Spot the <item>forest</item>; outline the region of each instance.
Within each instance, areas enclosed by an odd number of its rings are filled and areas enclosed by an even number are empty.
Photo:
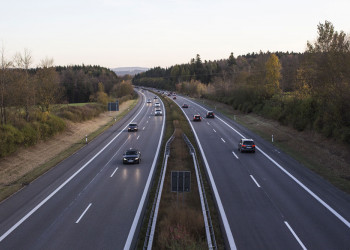
[[[337,32],[331,22],[325,21],[317,26],[318,37],[312,42],[307,41],[305,53],[285,52],[262,52],[243,55],[235,57],[232,52],[227,59],[203,62],[199,54],[188,63],[165,68],[157,67],[136,75],[133,79],[133,84],[142,86],[153,87],[161,89],[177,91],[183,94],[198,98],[206,98],[229,104],[235,109],[247,113],[253,112],[269,118],[277,120],[282,124],[293,127],[300,131],[308,129],[350,144],[350,42],[349,35],[342,31]]]
[[[107,102],[117,100],[121,102],[138,97],[133,90],[130,76],[119,77],[111,70],[98,66],[75,65],[71,66],[53,66],[53,59],[42,59],[40,66],[35,68],[31,67],[32,59],[31,53],[27,50],[22,53],[17,53],[11,60],[6,58],[2,49],[0,67],[0,158],[16,151],[19,147],[34,145],[40,140],[45,140],[65,129],[65,119],[77,122],[92,118],[107,110]],[[80,106],[74,104],[78,103],[88,103]]]

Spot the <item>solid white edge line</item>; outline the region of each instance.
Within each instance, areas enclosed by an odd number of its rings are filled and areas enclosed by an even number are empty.
[[[254,175],[250,175],[251,178],[260,189],[260,186],[253,176]]]
[[[158,214],[159,206],[161,198],[164,182],[167,166],[169,155],[166,155],[165,158],[165,163],[163,171],[162,178],[159,191],[159,196],[158,194],[156,205],[152,222],[152,226],[151,228],[149,240],[147,249],[151,250],[152,248],[156,224]]]
[[[302,248],[304,250],[306,250],[307,249],[300,239],[299,238],[294,231],[290,226],[287,221],[284,221],[285,224],[293,235],[298,242]]]
[[[19,226],[35,212],[51,198],[59,191],[77,175],[87,166],[99,155],[120,135],[128,126],[128,125],[123,129],[107,144],[97,153],[86,163],[79,169],[70,177],[57,188],[43,200],[31,210],[23,217],[9,229],[0,237],[0,242],[3,240]],[[137,114],[131,121],[132,122],[141,112],[145,105],[145,103]]]
[[[153,174],[158,157],[160,149],[164,131],[165,125],[166,115],[164,112],[162,129],[155,157],[152,164],[151,170],[146,183],[143,194],[141,199],[135,216],[131,227],[128,236],[127,240],[125,244],[124,249],[126,250],[131,248],[132,241],[138,224],[145,201],[147,195],[150,187],[150,183],[152,179]],[[163,102],[161,101],[163,108],[163,110],[165,110]]]
[[[113,177],[117,170],[118,170],[118,166],[111,175],[110,177]]]
[[[349,228],[350,228],[350,223],[343,217],[325,202],[308,188],[295,177],[286,170],[279,164],[275,161],[263,151],[259,148],[257,147],[258,150],[263,154],[272,162],[282,171],[298,184],[301,187],[315,199],[320,203],[334,215],[341,221]]]
[[[79,223],[79,222],[88,210],[92,204],[91,202],[80,216],[76,222],[75,221],[76,224]]]
[[[199,166],[197,164],[194,153],[191,153],[192,156],[195,169],[197,182],[198,190],[200,197],[201,204],[203,217],[204,217],[204,221],[205,225],[206,235],[208,246],[209,249],[213,249],[212,241],[209,228],[210,228],[208,221],[204,199],[201,186],[201,182],[199,176],[198,170]]]
[[[262,150],[258,147],[256,146],[257,149],[281,170],[293,180],[308,193],[326,208],[349,228],[350,228],[350,222],[348,221],[337,212],[325,202],[309,189],[295,177],[286,170]],[[243,138],[245,138],[245,136],[244,136],[231,126],[220,118],[216,116],[217,118],[229,127],[239,135]],[[192,100],[187,100],[195,104],[200,107],[202,107],[196,103],[191,101]],[[203,106],[202,109],[206,110]]]
[[[239,159],[237,155],[232,151],[232,154],[238,159]]]
[[[237,249],[232,233],[224,208],[222,204],[221,199],[219,194],[213,177],[203,149],[196,133],[192,124],[184,111],[182,110],[189,123],[194,134],[203,158],[206,168],[211,184],[217,203],[221,217],[226,234],[230,249],[235,250]],[[175,102],[178,106],[180,105]]]

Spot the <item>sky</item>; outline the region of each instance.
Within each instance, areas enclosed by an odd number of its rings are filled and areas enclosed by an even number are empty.
[[[32,67],[37,67],[44,58],[53,58],[55,65],[98,65],[109,68],[122,67],[169,67],[176,64],[187,63],[198,54],[203,61],[227,59],[232,51],[237,56],[260,51],[266,52],[283,51],[305,52],[307,41],[314,41],[317,37],[317,24],[329,21],[334,25],[335,29],[350,34],[350,0],[296,0],[292,1],[276,0],[131,0],[20,0],[13,1],[0,0],[0,47],[8,59],[12,59],[15,53],[24,53],[25,49],[29,50],[33,59]]]

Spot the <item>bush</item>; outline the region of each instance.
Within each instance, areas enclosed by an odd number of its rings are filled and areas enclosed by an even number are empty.
[[[79,106],[69,106],[62,109],[57,113],[57,116],[75,122],[79,122],[89,120],[93,118],[98,116],[100,113],[104,112],[106,108],[105,105],[91,104],[87,104],[89,105]]]
[[[39,139],[38,135],[38,131],[34,128],[32,124],[27,123],[22,129],[21,131],[23,135],[24,139],[23,143],[25,147],[26,146],[34,145]]]
[[[16,151],[18,147],[24,140],[23,134],[16,128],[11,125],[3,125],[1,126],[0,127],[0,157],[3,157],[12,153]]]

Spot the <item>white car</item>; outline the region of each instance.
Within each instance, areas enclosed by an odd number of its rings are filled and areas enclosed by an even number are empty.
[[[147,103],[151,103],[151,99],[149,99],[148,98]]]
[[[158,102],[157,102],[153,105],[156,107],[160,107],[160,103]]]
[[[155,116],[162,116],[162,113],[161,109],[156,109],[155,112]]]

